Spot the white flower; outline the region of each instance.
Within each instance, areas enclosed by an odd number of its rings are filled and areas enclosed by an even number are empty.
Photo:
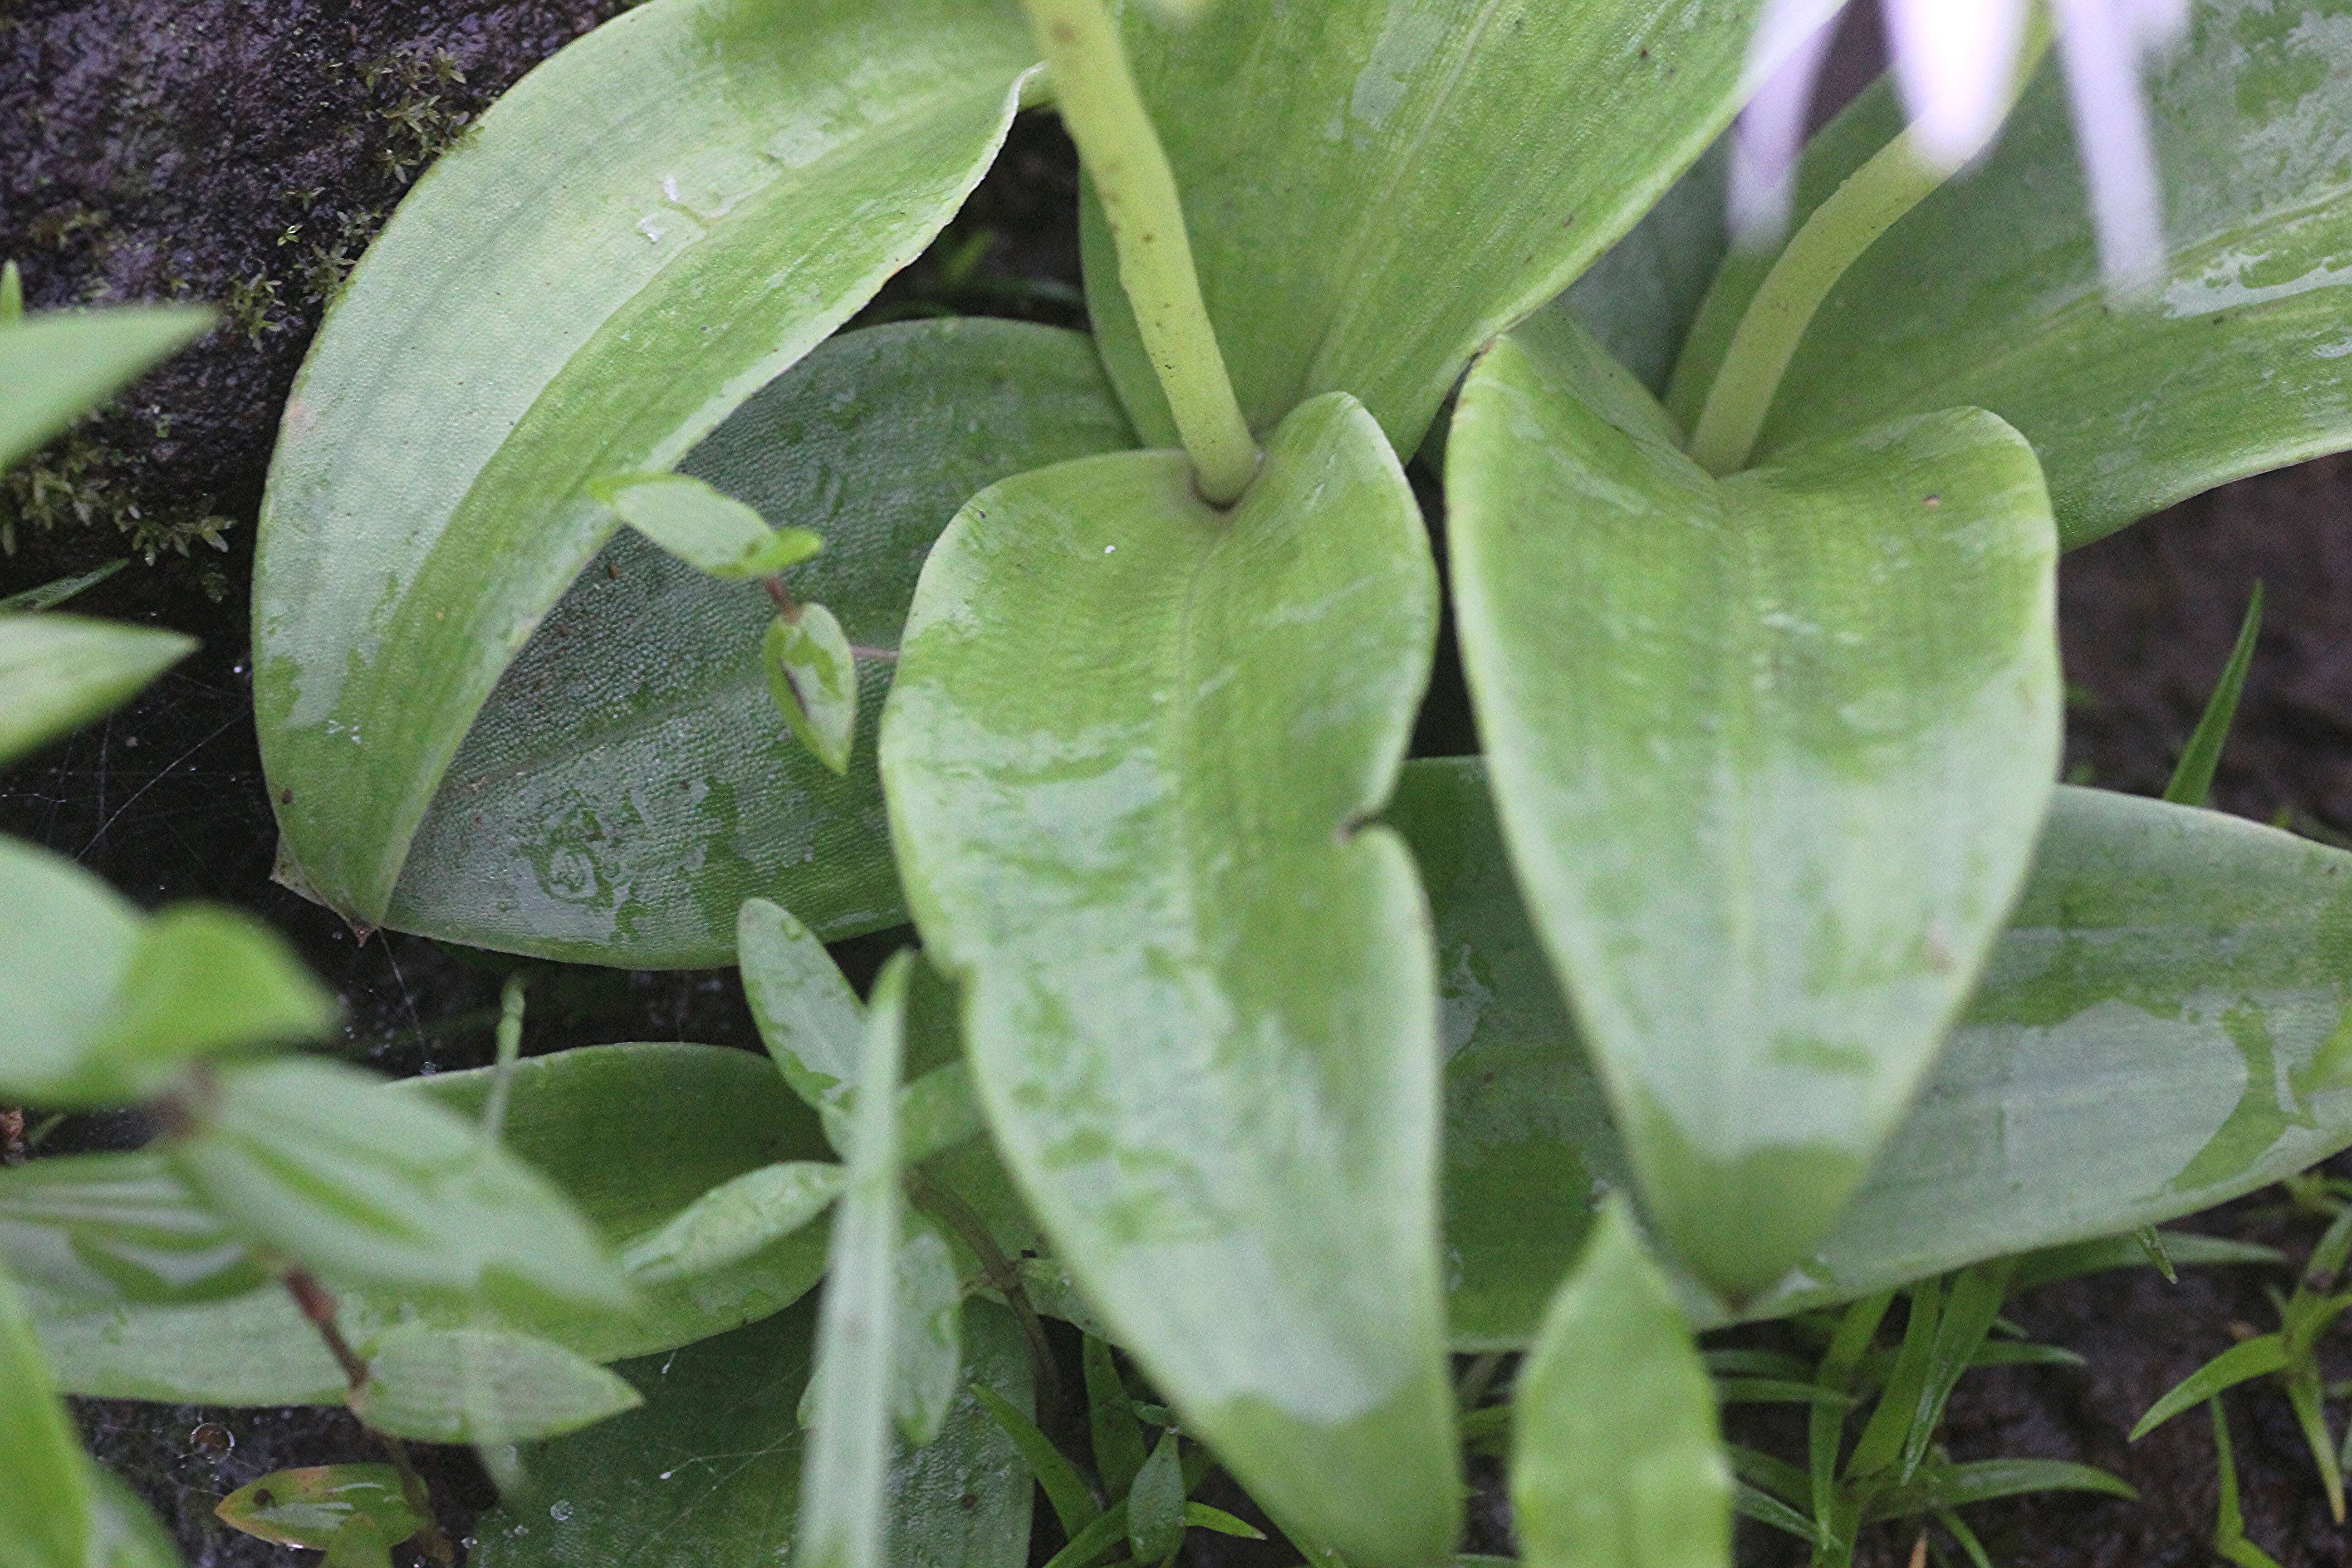
[[[2187,22],[2187,0],[2048,0],[2054,14],[2102,259],[2110,284],[2131,290],[2160,279],[2165,267],[2160,193],[2138,78],[2148,58],[2180,35]],[[1932,165],[1956,172],[1990,144],[2011,101],[2031,0],[1883,0],[1895,81],[1913,119],[1913,145]],[[1735,232],[1750,244],[1776,240],[1788,221],[1793,179],[1815,81],[1847,0],[1769,0],[1750,54],[1751,102],[1741,118],[1734,149],[1732,216]]]

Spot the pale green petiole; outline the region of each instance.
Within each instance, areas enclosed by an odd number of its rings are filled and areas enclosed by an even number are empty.
[[[1236,400],[1202,298],[1172,172],[1132,79],[1115,30],[1098,0],[1024,0],[1048,67],[1054,96],[1101,203],[1118,247],[1119,275],[1204,499],[1220,507],[1237,500],[1256,471],[1260,454]]]
[[[1780,384],[1805,332],[1832,288],[1877,238],[1956,173],[1921,156],[1907,131],[1879,151],[1815,209],[1780,255],[1740,321],[1692,431],[1687,451],[1700,466],[1719,478],[1740,470],[1749,463]],[[2015,82],[2018,91],[2031,77],[2051,40],[2048,20],[2039,16]]]

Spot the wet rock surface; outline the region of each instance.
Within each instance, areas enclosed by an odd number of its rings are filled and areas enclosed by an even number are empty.
[[[0,517],[16,549],[0,559],[0,595],[130,554],[135,562],[76,607],[195,632],[205,648],[132,706],[0,779],[0,828],[73,855],[144,903],[202,896],[240,903],[285,930],[348,1005],[341,1054],[394,1074],[471,1066],[488,1058],[507,961],[393,934],[361,946],[334,919],[268,881],[276,836],[253,739],[245,612],[253,526],[280,403],[335,281],[433,153],[535,62],[624,6],[619,0],[0,0],[0,254],[22,261],[34,307],[185,297],[221,304],[228,324],[0,489]],[[2253,580],[2265,581],[2271,608],[2214,804],[2330,839],[2352,832],[2352,467],[2333,458],[2226,488],[2068,558],[2061,581],[2066,668],[2075,689],[2067,761],[2080,781],[2149,794],[2160,789],[2225,658]],[[1955,1458],[2032,1455],[2101,1464],[2140,1488],[2140,1503],[2059,1498],[1987,1505],[1969,1514],[1998,1562],[2044,1568],[2187,1565],[2209,1561],[2217,1484],[2209,1427],[2193,1413],[2132,1447],[2123,1437],[2146,1405],[2207,1357],[2273,1321],[2261,1269],[2192,1270],[2175,1287],[2143,1268],[2042,1289],[2009,1312],[2032,1337],[2082,1353],[2085,1367],[1995,1369],[1963,1382],[1945,1435]],[[219,1496],[276,1468],[373,1458],[352,1419],[336,1411],[213,1411],[92,1401],[79,1407],[94,1452],[140,1487],[199,1568],[284,1563],[284,1550],[225,1531],[210,1516]],[[1077,324],[1074,159],[1054,125],[1029,116],[965,217],[865,318],[955,309]],[[528,1051],[638,1037],[755,1044],[731,975],[628,973],[533,964]],[[2343,1563],[2344,1547],[2283,1395],[2265,1384],[2231,1396],[2251,1536],[2289,1568]],[[2201,1220],[2203,1227],[2304,1251],[2319,1228],[2255,1199]],[[431,1459],[448,1527],[460,1537],[491,1494],[466,1455]],[[1443,671],[1420,733],[1428,751],[1474,743],[1457,676]],[[1510,1550],[1498,1467],[1474,1466],[1473,1550]],[[144,1136],[135,1117],[72,1121],[48,1148],[123,1146]],[[1278,1563],[1294,1556],[1195,1533],[1187,1552],[1199,1563]],[[1885,1530],[1864,1544],[1866,1564],[1907,1563],[1913,1534]],[[1801,1561],[1786,1544],[1749,1529],[1747,1555],[1758,1564]],[[1792,1458],[1802,1451],[1796,1426],[1767,1419],[1754,1435]],[[867,974],[897,939],[886,934],[843,954],[855,974]],[[2347,1373],[2338,1337],[2329,1340],[2330,1376]]]

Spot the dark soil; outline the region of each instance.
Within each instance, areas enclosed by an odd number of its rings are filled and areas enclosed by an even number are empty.
[[[335,279],[433,153],[531,64],[620,8],[613,0],[0,0],[0,254],[21,260],[34,306],[185,297],[227,305],[233,323],[152,377],[0,491],[16,552],[0,557],[0,594],[135,552],[141,559],[76,607],[196,632],[205,649],[117,716],[14,773],[0,788],[0,827],[73,855],[144,902],[206,896],[256,910],[287,933],[347,1002],[344,1054],[394,1074],[471,1066],[487,1058],[499,985],[515,963],[392,934],[361,946],[332,918],[269,882],[275,833],[251,731],[245,618],[252,528],[281,400]],[[2219,490],[2069,558],[2062,584],[2066,668],[2076,688],[2067,760],[2078,781],[2147,794],[2160,790],[2225,658],[2253,581],[2266,583],[2271,608],[2214,804],[2331,839],[2352,827],[2352,469],[2333,458]],[[2031,1336],[2083,1353],[2085,1369],[2006,1369],[1971,1376],[1953,1402],[1947,1436],[1957,1458],[2028,1455],[2095,1462],[2135,1482],[2142,1502],[2044,1499],[1972,1510],[1998,1562],[2039,1568],[2185,1565],[2207,1561],[2217,1491],[2210,1434],[2194,1415],[2131,1447],[2123,1434],[2161,1391],[2243,1332],[2273,1322],[2257,1270],[2191,1271],[2176,1288],[2144,1269],[2044,1289],[2011,1308]],[[956,228],[877,300],[866,320],[950,309],[1083,324],[1075,247],[1075,160],[1053,122],[1031,116]],[[224,1531],[209,1512],[218,1496],[275,1468],[369,1457],[353,1422],[333,1411],[215,1411],[83,1401],[91,1445],[170,1520],[196,1567],[284,1563],[280,1550]],[[644,1037],[753,1044],[736,986],[726,973],[630,973],[533,965],[528,1050]],[[2345,1550],[2282,1395],[2263,1385],[2232,1398],[2251,1535],[2291,1568],[2344,1562]],[[1457,674],[1444,671],[1420,733],[1423,750],[1466,750],[1472,739]],[[2252,1201],[2204,1218],[2206,1227],[2304,1249],[2316,1226],[2263,1215]],[[467,1456],[429,1461],[456,1534],[490,1495]],[[1481,1464],[1472,1547],[1510,1550],[1497,1474]],[[50,1149],[135,1143],[144,1130],[126,1116],[70,1122]],[[1866,1563],[1906,1563],[1913,1539],[1892,1531],[1867,1545]],[[1223,1549],[1195,1531],[1199,1562],[1273,1563],[1287,1557]],[[843,955],[866,973],[897,939],[886,935]],[[1796,1458],[1796,1432],[1767,1420],[1755,1435]],[[1757,1563],[1798,1560],[1752,1531]]]

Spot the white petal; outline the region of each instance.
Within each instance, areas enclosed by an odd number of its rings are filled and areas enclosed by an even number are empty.
[[[1956,170],[1979,154],[1991,141],[2008,110],[2027,18],[2025,0],[1884,0],[1895,74],[1912,117],[1915,144],[1934,165]]]
[[[2126,9],[2137,0],[2053,0],[2074,112],[2079,153],[2087,181],[2103,267],[2111,287],[2124,293],[2143,293],[2160,282],[2168,267],[2161,216],[2161,191],[2151,146],[2148,118],[2140,89],[2138,20]]]
[[[2153,53],[2179,41],[2186,34],[2189,17],[2189,0],[2128,0],[2127,7],[2136,38],[2141,49]]]
[[[1776,244],[1788,226],[1793,196],[1794,177],[1819,72],[1836,33],[1837,8],[1811,0],[1775,0],[1760,24],[1750,58],[1751,71],[1762,61],[1771,62],[1738,122],[1734,139],[1729,181],[1729,223],[1736,241],[1750,247]],[[1792,26],[1809,20],[1812,31],[1791,37]]]

